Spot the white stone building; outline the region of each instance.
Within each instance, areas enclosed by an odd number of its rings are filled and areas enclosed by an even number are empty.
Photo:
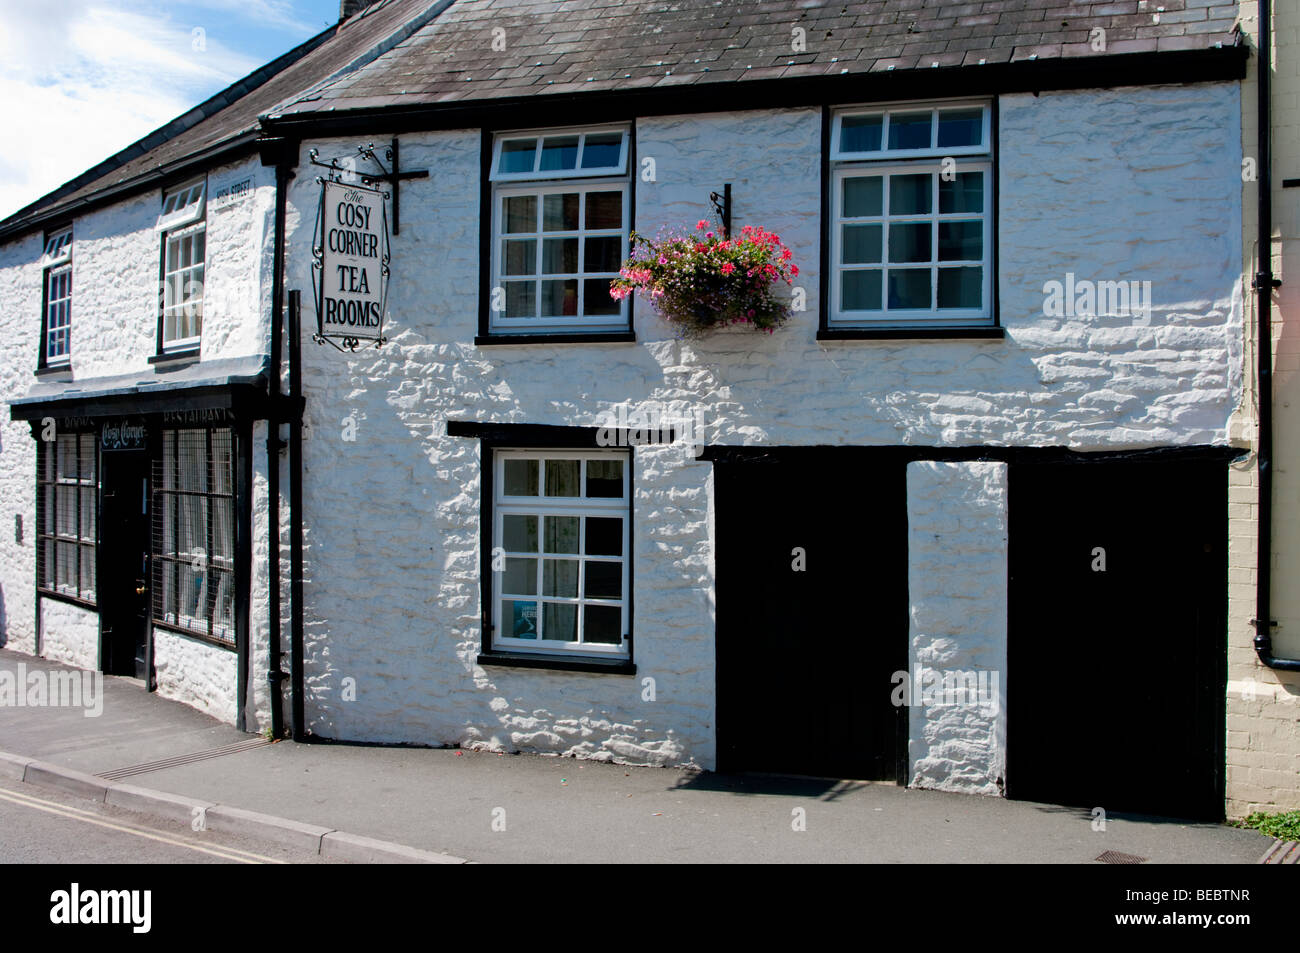
[[[1158,24],[1135,3],[1097,5],[1062,23],[1047,3],[809,5],[582,1],[524,5],[388,0],[353,15],[297,58],[101,172],[0,223],[0,319],[13,340],[42,343],[5,358],[4,507],[27,528],[0,548],[7,646],[119,672],[136,668],[122,620],[138,617],[139,672],[154,687],[252,731],[291,725],[296,737],[524,750],[635,763],[862,778],[1089,806],[1207,817],[1223,815],[1229,593],[1228,484],[1246,450],[1236,418],[1244,393],[1241,88],[1247,60],[1227,4],[1196,0]],[[726,206],[733,237],[750,225],[777,232],[799,265],[791,322],[771,335],[736,326],[684,341],[641,300],[607,296],[631,235],[722,221],[710,193]],[[325,322],[328,299],[365,298],[335,252],[376,263],[389,251],[382,328]],[[194,266],[193,235],[204,235],[201,326],[156,282]],[[322,199],[325,178],[356,188],[351,212]],[[89,590],[66,559],[98,566]]]

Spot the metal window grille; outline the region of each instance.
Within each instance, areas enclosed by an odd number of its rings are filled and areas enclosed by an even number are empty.
[[[60,433],[53,440],[38,442],[37,480],[37,588],[45,593],[74,597],[93,604],[96,599],[96,560],[99,475],[94,433]]]
[[[200,633],[218,642],[235,644],[234,606],[235,602],[234,552],[235,518],[233,436],[230,428],[206,429],[167,429],[162,432],[162,455],[154,460],[152,521],[153,615],[155,621]]]

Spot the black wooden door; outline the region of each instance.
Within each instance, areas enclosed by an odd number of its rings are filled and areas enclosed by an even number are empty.
[[[104,672],[148,678],[147,646],[150,623],[149,520],[149,454],[144,450],[102,451],[101,482],[102,486],[98,580]]]
[[[904,470],[900,464],[876,465],[863,453],[829,450],[774,452],[759,460],[716,463],[718,740],[720,769],[860,779],[898,779],[907,711],[891,705],[892,673],[906,668],[907,612]]]
[[[1010,478],[1010,625],[1008,663],[1008,795],[1015,798],[1119,811],[1208,819],[1223,817],[1224,699],[1226,684],[1226,468],[1222,463],[1184,462],[1101,462],[1013,466]]]

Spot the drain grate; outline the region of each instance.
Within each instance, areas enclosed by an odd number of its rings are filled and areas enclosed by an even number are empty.
[[[272,743],[266,738],[256,738],[206,750],[172,757],[167,759],[128,766],[99,773],[97,776],[109,780],[118,780],[164,769],[211,759],[252,749]]]
[[[1147,861],[1148,858],[1126,853],[1110,850],[1106,850],[1094,860],[1107,864],[1130,865],[1140,864]]]

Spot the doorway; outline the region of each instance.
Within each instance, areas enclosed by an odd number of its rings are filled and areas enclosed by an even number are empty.
[[[1013,465],[1009,480],[1010,552],[1007,742],[1007,795],[1013,798],[1117,811],[1211,820],[1223,818],[1227,591],[1227,467],[1215,461],[1111,461]]]
[[[150,592],[149,453],[144,449],[103,450],[101,454],[101,501],[98,573],[101,626],[102,666],[105,673],[143,678],[151,689],[149,648],[150,618]]]
[[[760,457],[745,457],[715,462],[717,639],[717,729],[719,770],[905,782],[906,708],[892,705],[893,673],[907,668],[908,620],[905,471],[902,461],[848,448],[766,450]]]

